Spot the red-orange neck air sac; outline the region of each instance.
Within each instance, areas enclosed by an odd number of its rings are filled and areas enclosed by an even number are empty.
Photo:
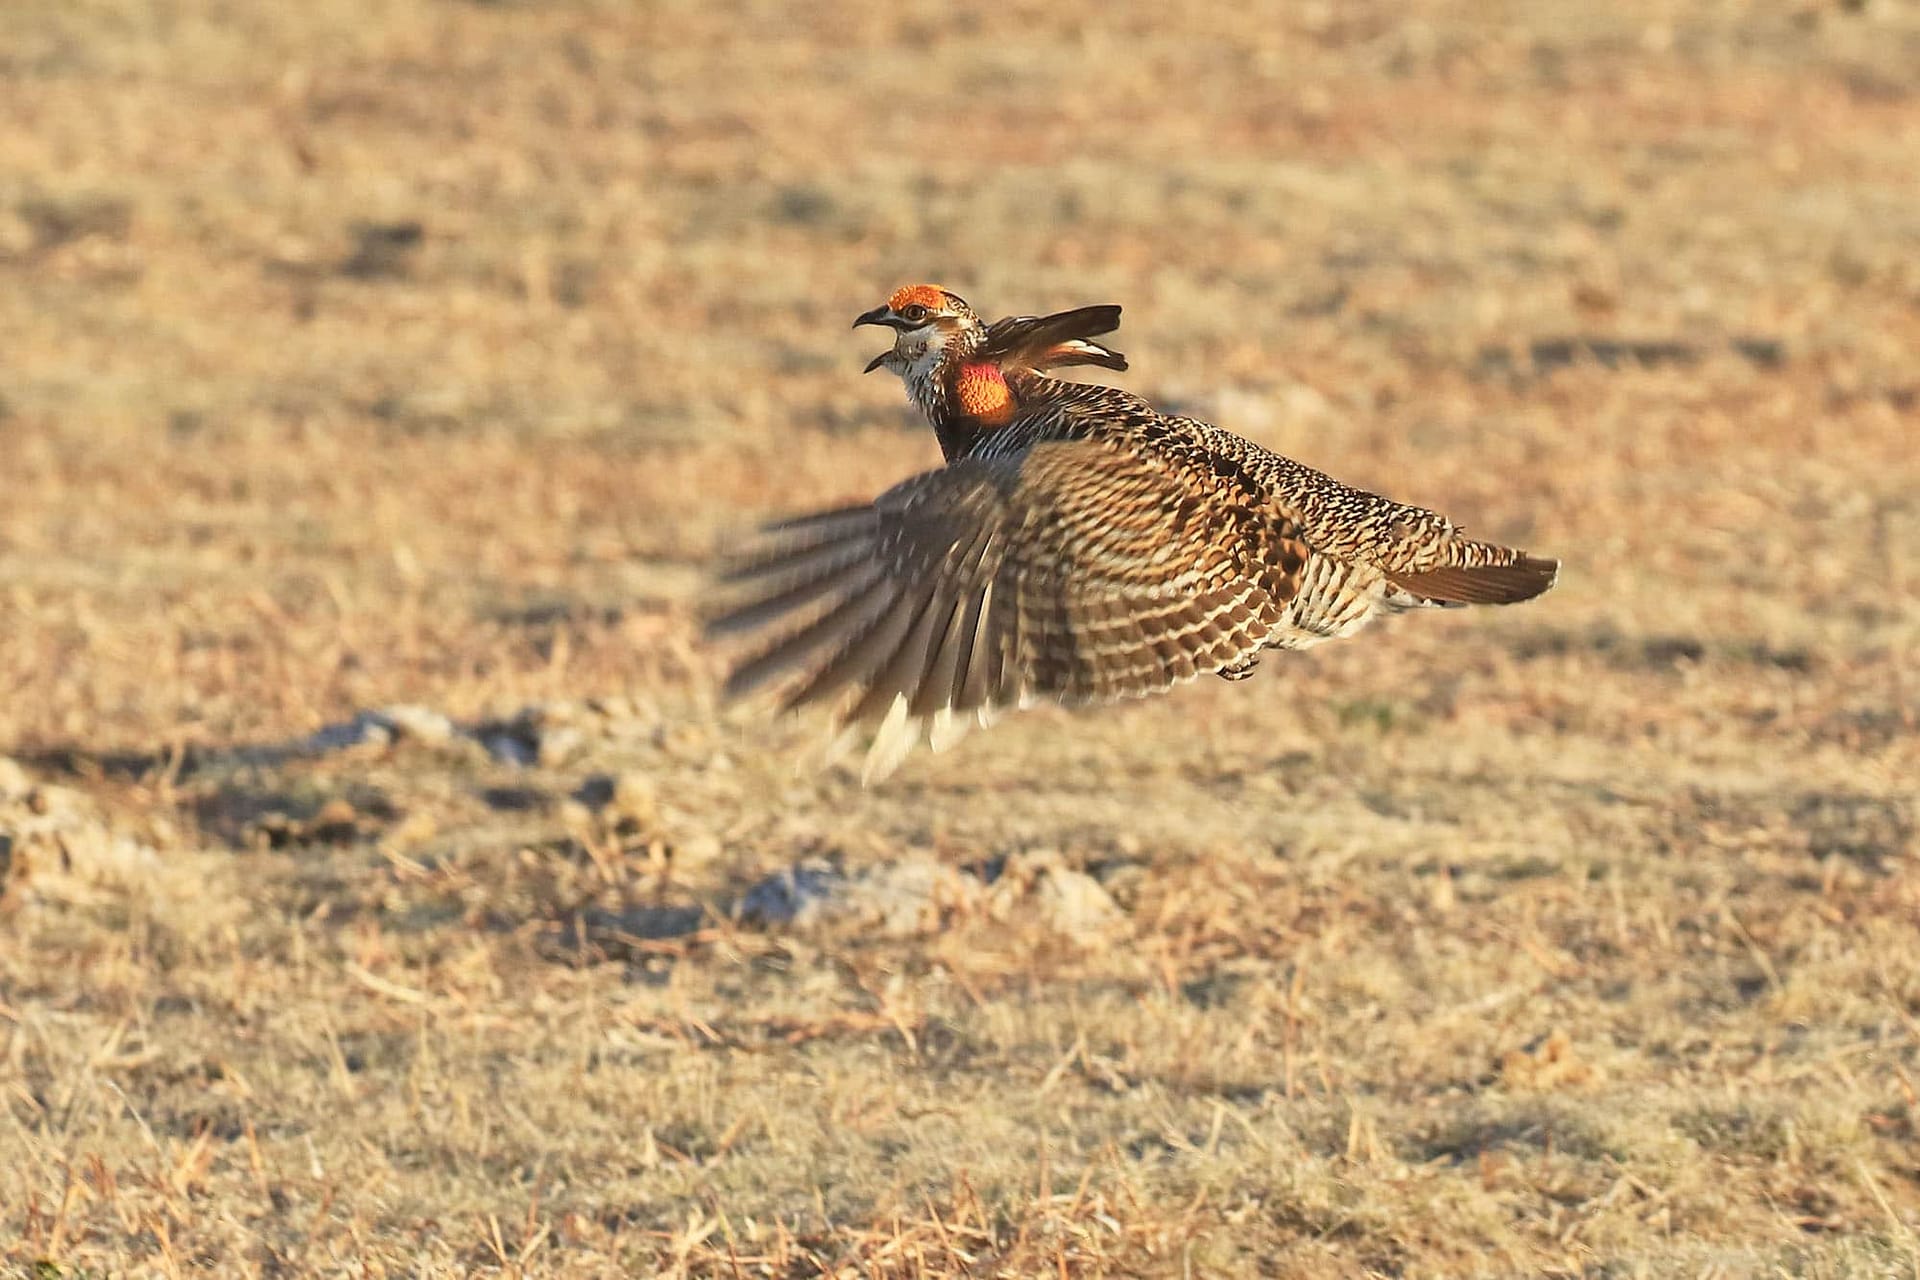
[[[1001,425],[1012,415],[1013,398],[1002,370],[996,363],[970,362],[962,365],[955,383],[955,400],[960,411],[986,425]]]

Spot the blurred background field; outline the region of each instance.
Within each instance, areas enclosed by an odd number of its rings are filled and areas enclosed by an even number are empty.
[[[1314,1275],[1911,1276],[1920,1270],[1920,753],[1912,656],[1920,639],[1920,11],[1911,3],[1249,3],[1183,22],[1160,5],[11,0],[0,11],[0,1173],[0,1265],[76,1274]],[[695,620],[711,548],[759,516],[866,497],[939,456],[850,319],[910,279],[937,279],[992,315],[1119,301],[1131,388],[1567,565],[1556,591],[1526,608],[1420,617],[1136,707],[1018,716],[873,788],[803,763],[821,728],[721,709]]]

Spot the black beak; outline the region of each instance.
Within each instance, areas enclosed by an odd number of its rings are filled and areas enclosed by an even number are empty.
[[[886,364],[894,353],[889,350],[883,352],[872,359],[863,369],[863,373],[870,373]]]
[[[856,328],[866,325],[891,325],[891,308],[883,305],[862,314],[854,321],[852,327]]]

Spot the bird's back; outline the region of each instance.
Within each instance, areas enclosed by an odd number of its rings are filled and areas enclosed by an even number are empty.
[[[1284,526],[1313,550],[1291,621],[1303,624],[1276,637],[1276,644],[1289,648],[1353,631],[1377,611],[1425,605],[1516,602],[1536,596],[1554,584],[1558,563],[1467,537],[1443,515],[1348,485],[1223,428],[1195,418],[1162,414],[1138,396],[1118,388],[1062,381],[1036,372],[1009,378],[1019,409],[1005,426],[978,441],[978,456],[1018,456],[1042,441],[1095,439],[1163,468],[1199,503],[1218,509],[1245,508]],[[1221,521],[1220,537],[1239,536],[1248,520]]]

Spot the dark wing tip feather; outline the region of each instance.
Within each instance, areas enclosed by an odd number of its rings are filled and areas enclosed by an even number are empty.
[[[1556,584],[1559,560],[1522,554],[1511,564],[1470,567],[1464,566],[1448,567],[1420,572],[1400,572],[1387,575],[1393,584],[1421,598],[1444,604],[1504,604],[1517,603],[1537,597]]]
[[[1066,317],[1079,320],[1077,330],[1081,336],[1092,336],[1112,332],[1119,327],[1122,308],[1116,304],[1100,304],[1081,308],[1062,314]]]

